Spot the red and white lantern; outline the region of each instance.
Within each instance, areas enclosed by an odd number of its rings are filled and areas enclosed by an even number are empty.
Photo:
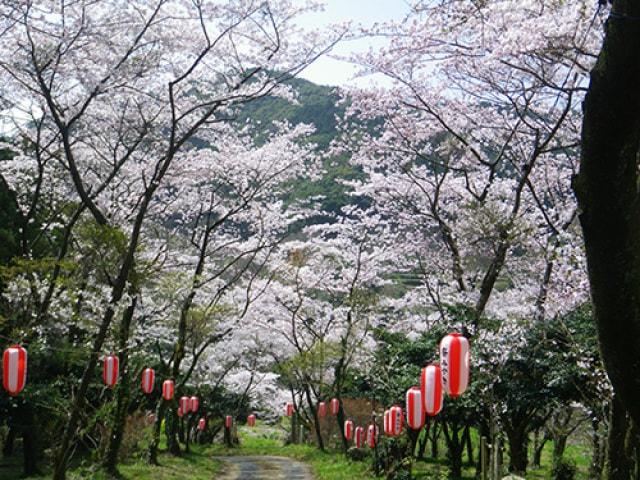
[[[452,333],[445,336],[440,343],[440,363],[444,389],[449,396],[456,398],[463,394],[468,386],[470,357],[468,340],[459,333]]]
[[[431,416],[437,415],[443,409],[443,395],[442,374],[440,366],[436,364],[431,364],[421,370],[421,392],[426,415]]]
[[[166,380],[163,382],[162,391],[162,395],[164,400],[169,401],[173,399],[175,386],[174,381],[169,379],[170,380]]]
[[[406,394],[406,403],[407,423],[408,427],[414,430],[419,430],[424,426],[425,420],[422,398],[420,387],[414,386],[409,389]]]
[[[402,433],[404,424],[403,409],[399,406],[394,406],[389,409],[389,421],[388,419],[389,435],[392,436],[398,436]]]
[[[232,427],[233,423],[233,418],[231,415],[227,415],[225,418],[225,428],[229,429]]]
[[[204,418],[200,418],[198,424],[198,430],[200,431],[204,431],[206,428],[206,419]]]
[[[11,396],[15,396],[23,390],[26,384],[27,366],[27,353],[26,349],[19,345],[14,345],[7,348],[3,354],[3,387]]]
[[[353,438],[354,430],[354,422],[351,420],[346,420],[344,423],[344,435],[347,441],[349,441]]]
[[[338,399],[336,398],[332,398],[330,402],[330,411],[331,415],[337,415],[339,411],[339,408],[340,404]]]
[[[183,414],[188,414],[190,411],[190,398],[186,396],[182,396],[179,400],[179,405],[181,409],[182,407]]]
[[[321,418],[325,417],[326,415],[326,406],[325,402],[320,402],[318,405],[318,417]]]
[[[367,434],[366,438],[367,444],[371,449],[375,448],[375,447],[377,443],[378,432],[379,434],[377,425],[373,424],[370,424],[367,429]]]
[[[196,412],[198,411],[199,407],[199,399],[197,396],[193,396],[190,398],[189,407],[190,411],[195,413]]]
[[[256,419],[256,415],[254,414],[250,414],[247,418],[247,425],[250,427],[254,427],[255,425]]]
[[[286,416],[290,417],[293,416],[294,411],[294,407],[293,403],[290,402],[286,404],[285,413],[286,411]]]
[[[177,410],[177,413],[178,417],[182,418],[184,416],[184,412],[182,408],[182,406],[179,406]]]
[[[114,355],[106,355],[103,360],[103,380],[105,384],[109,387],[114,387],[118,381],[119,371],[119,358]]]
[[[155,371],[151,368],[147,368],[143,370],[141,380],[141,389],[145,394],[149,394],[153,392],[155,381]]]

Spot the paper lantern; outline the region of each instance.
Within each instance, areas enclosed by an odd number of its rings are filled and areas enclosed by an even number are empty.
[[[399,406],[394,406],[389,409],[389,435],[394,437],[399,435],[402,433],[404,424],[403,409]]]
[[[7,348],[3,354],[3,387],[11,396],[15,396],[23,390],[26,384],[27,366],[27,353],[26,349],[19,345],[14,345]]]
[[[147,368],[143,370],[141,380],[141,389],[145,394],[149,394],[153,392],[155,380],[155,371],[151,368]]]
[[[340,403],[338,399],[336,398],[332,398],[330,402],[330,411],[331,415],[337,415],[339,411]]]
[[[362,448],[364,443],[365,437],[365,432],[363,426],[359,426],[355,428],[354,439],[355,447],[358,448]]]
[[[103,380],[105,384],[109,387],[114,387],[118,381],[119,371],[119,360],[117,356],[113,355],[106,355],[103,360]]]
[[[233,423],[233,418],[231,415],[227,415],[225,418],[225,426],[228,430],[229,429],[232,427]]]
[[[170,380],[166,380],[163,382],[162,391],[162,395],[164,400],[169,401],[173,399],[175,386],[174,381],[169,379]]]
[[[344,423],[344,435],[347,441],[349,441],[352,439],[354,432],[354,422],[351,420],[346,420]]]
[[[431,364],[421,370],[421,391],[425,413],[429,416],[435,416],[443,409],[443,397],[442,374],[440,366],[436,364]]]
[[[373,424],[370,424],[367,429],[367,438],[366,436],[367,445],[372,449],[376,447],[378,434],[378,429],[377,425]]]
[[[414,430],[419,430],[424,426],[425,420],[422,398],[420,387],[414,386],[409,389],[406,394],[406,405],[407,423],[408,427]]]
[[[206,419],[204,418],[200,418],[198,424],[198,430],[200,431],[204,431],[206,428]]]
[[[317,413],[319,418],[322,418],[326,416],[326,406],[325,402],[320,402],[318,405]]]
[[[193,396],[190,398],[189,407],[190,411],[195,413],[196,412],[198,411],[199,407],[199,399],[197,396]]]
[[[182,418],[184,416],[184,412],[182,408],[182,406],[179,406],[177,410],[177,413],[178,417]]]
[[[190,398],[186,396],[182,396],[179,400],[179,406],[181,407],[184,414],[188,414],[190,411]]]
[[[468,386],[470,357],[468,340],[459,333],[452,333],[445,336],[440,343],[440,363],[442,374],[443,385],[446,393],[453,398],[457,398],[464,393]]]
[[[293,416],[294,411],[294,407],[293,403],[290,402],[286,404],[285,412],[286,410],[286,416],[290,417]]]
[[[250,414],[247,418],[247,425],[250,427],[254,427],[255,425],[256,419],[256,415],[254,414]]]

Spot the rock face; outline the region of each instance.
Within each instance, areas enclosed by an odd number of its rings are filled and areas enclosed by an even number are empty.
[[[295,461],[288,458],[267,456],[230,456],[228,457],[213,457],[217,460],[223,462],[223,468],[219,475],[216,476],[216,480],[313,480],[313,477],[308,466],[300,462]]]

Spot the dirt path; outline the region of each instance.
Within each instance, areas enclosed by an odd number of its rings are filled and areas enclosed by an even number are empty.
[[[213,458],[224,463],[220,474],[216,476],[216,480],[313,480],[313,477],[308,466],[304,464],[288,458],[267,456],[222,456]]]

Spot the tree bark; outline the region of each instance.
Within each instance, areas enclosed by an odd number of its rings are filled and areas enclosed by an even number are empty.
[[[33,410],[31,405],[27,403],[22,407],[23,413],[22,418],[23,422],[22,427],[23,449],[23,469],[25,476],[32,476],[39,475],[39,471],[37,465],[40,452],[39,444],[37,435],[38,429],[35,420]]]
[[[599,480],[602,476],[604,465],[604,457],[603,453],[604,447],[602,440],[602,435],[600,431],[600,422],[597,420],[592,420],[592,457],[589,469],[588,479]]]
[[[152,465],[158,465],[158,459],[157,455],[161,431],[161,425],[166,409],[166,402],[161,397],[156,405],[155,418],[152,440],[151,440],[147,454],[147,462]]]
[[[2,451],[4,457],[8,457],[12,455],[14,450],[14,443],[16,435],[16,431],[15,427],[10,426]]]
[[[527,434],[525,429],[518,429],[506,428],[505,432],[508,438],[510,458],[509,469],[510,472],[524,476],[527,467],[528,459],[528,441]]]
[[[628,455],[627,446],[628,438],[631,430],[628,416],[621,401],[615,395],[612,402],[609,429],[608,449],[607,458],[607,480],[628,480],[631,478],[632,462]]]
[[[450,422],[450,424],[443,422],[442,429],[444,433],[447,446],[447,456],[449,461],[450,471],[450,476],[454,478],[458,478],[462,476],[462,457],[464,446],[463,438],[457,424]]]
[[[128,361],[129,357],[127,347],[129,336],[130,328],[137,302],[137,297],[133,296],[129,305],[123,314],[119,332],[118,345],[118,353],[120,369],[120,379],[116,391],[117,403],[113,420],[113,424],[108,446],[103,463],[103,467],[107,473],[116,476],[117,472],[118,453],[123,439],[130,399],[130,374],[128,366]],[[131,294],[136,295],[131,290]]]
[[[584,235],[591,293],[603,360],[616,394],[637,425],[640,424],[640,377],[636,374],[640,369],[640,349],[636,348],[640,341],[640,201],[638,187],[638,152],[640,144],[640,36],[640,3],[636,0],[614,0],[610,17],[607,21],[603,45],[595,66],[591,72],[590,83],[583,105],[581,164],[578,176],[574,180],[574,187],[581,210],[580,219]]]

